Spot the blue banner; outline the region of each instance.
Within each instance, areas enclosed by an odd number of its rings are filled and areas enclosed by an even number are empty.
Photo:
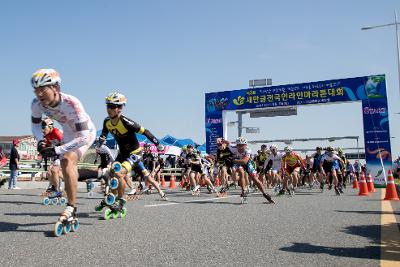
[[[376,182],[382,182],[378,179],[385,179],[382,173],[383,171],[376,170],[377,163],[376,154],[377,150],[380,163],[382,158],[384,166],[391,166],[391,156],[389,126],[387,104],[385,75],[375,75],[362,77],[305,83],[266,87],[253,89],[244,89],[211,93],[205,94],[205,114],[206,136],[206,147],[207,153],[216,153],[216,138],[223,136],[222,110],[246,110],[289,106],[308,105],[341,102],[362,101],[363,109],[364,134],[366,153],[366,160],[371,172],[376,178]]]

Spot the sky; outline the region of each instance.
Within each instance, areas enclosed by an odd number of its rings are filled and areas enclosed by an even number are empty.
[[[34,95],[30,83],[31,73],[40,68],[54,68],[61,74],[63,92],[79,98],[99,130],[106,115],[104,100],[111,91],[118,91],[126,95],[128,101],[124,114],[148,129],[159,138],[169,134],[179,138],[191,138],[201,144],[205,142],[204,115],[204,93],[247,88],[249,79],[271,78],[274,85],[278,85],[385,74],[387,81],[392,152],[393,157],[400,155],[400,122],[399,91],[395,26],[363,31],[359,29],[364,26],[384,24],[394,22],[394,11],[400,12],[400,0],[340,0],[332,1],[294,0],[268,1],[211,0],[193,1],[184,0],[112,1],[42,1],[2,0],[0,12],[0,36],[1,106],[3,113],[1,120],[0,135],[30,135],[30,105]],[[305,107],[299,107],[297,116],[255,119],[244,116],[244,126],[260,127],[260,134],[243,134],[250,140],[343,136],[360,136],[360,146],[363,146],[361,103],[355,103]],[[354,140],[332,143],[292,143],[293,148],[308,148],[327,144],[346,147],[356,147]],[[229,127],[228,136],[233,141],[237,136],[237,128]],[[227,115],[228,120],[237,120],[233,112]]]

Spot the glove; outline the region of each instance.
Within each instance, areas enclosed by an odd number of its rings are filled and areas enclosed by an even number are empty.
[[[162,144],[158,144],[157,146],[157,150],[160,152],[163,152],[165,148]]]
[[[37,151],[40,153],[41,150],[46,147],[46,141],[44,140],[40,140],[37,145]]]
[[[39,152],[42,156],[43,157],[53,157],[57,156],[57,154],[54,147],[44,147],[46,148],[42,148]]]

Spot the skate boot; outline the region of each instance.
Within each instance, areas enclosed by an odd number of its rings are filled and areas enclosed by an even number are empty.
[[[227,191],[229,190],[229,186],[227,184],[226,186],[222,186],[217,194],[219,197],[222,197],[227,195]]]
[[[334,188],[336,195],[340,196],[341,193],[340,192],[337,186],[334,187]]]
[[[341,185],[337,185],[339,186],[337,187],[339,192],[341,193],[339,194],[343,194],[344,193],[342,184],[339,184]]]
[[[165,201],[169,201],[168,200],[167,196],[165,192],[162,192],[161,196],[161,200]]]
[[[289,188],[289,189],[286,190],[287,194],[292,197],[294,195],[294,191]]]
[[[215,187],[208,187],[210,186],[207,187],[208,191],[209,194],[216,193],[217,193],[217,191]]]
[[[195,195],[198,196],[200,195],[200,185],[196,185],[191,191],[192,191],[192,195],[195,196]]]
[[[285,194],[285,189],[283,188],[278,192],[277,196],[281,196]]]
[[[41,204],[48,206],[46,205],[52,204],[50,205],[55,205],[59,204],[61,205],[65,205],[66,201],[66,200],[63,196],[62,192],[58,191],[52,191],[48,192],[46,198],[45,196]]]
[[[107,205],[104,199],[100,202],[101,203],[95,206],[95,211],[100,212],[101,212],[103,208],[107,206]]]
[[[54,234],[57,238],[63,234],[67,234],[72,231],[72,232],[76,232],[78,230],[79,226],[79,221],[76,215],[76,211],[77,211],[76,207],[74,207],[68,204],[66,208],[59,218],[54,227]]]
[[[241,196],[240,194],[241,200],[241,204],[246,204],[248,203],[247,198],[247,193],[246,191],[242,191]]]
[[[109,220],[111,218],[116,219],[119,217],[124,218],[127,214],[127,209],[123,206],[126,204],[126,200],[121,198],[120,198],[116,200],[115,203],[109,206],[108,207],[105,211],[104,214],[104,218],[105,220]]]
[[[50,185],[46,190],[46,192],[51,192],[58,191],[56,190],[54,185]]]
[[[267,199],[269,203],[275,204],[274,200],[272,198],[269,194],[265,193],[263,193],[264,198],[266,198]]]

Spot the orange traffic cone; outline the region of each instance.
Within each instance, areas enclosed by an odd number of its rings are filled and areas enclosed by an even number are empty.
[[[174,175],[171,175],[170,179],[170,183],[169,188],[176,188],[175,179]]]
[[[374,185],[373,179],[371,173],[369,173],[367,177],[367,185],[369,193],[373,193],[376,192]]]
[[[367,196],[369,195],[368,188],[365,178],[365,176],[363,172],[361,172],[360,176],[360,180],[359,184],[360,190],[358,195],[361,196]]]
[[[356,176],[354,176],[353,181],[353,189],[359,189],[359,184]]]
[[[166,183],[165,180],[164,175],[161,175],[161,187],[165,188],[166,187]]]
[[[384,200],[393,200],[397,201],[399,200],[394,181],[393,175],[391,169],[389,169],[388,174],[388,178],[386,188],[386,194]]]
[[[218,187],[220,186],[220,181],[218,177],[215,179],[215,186]]]

